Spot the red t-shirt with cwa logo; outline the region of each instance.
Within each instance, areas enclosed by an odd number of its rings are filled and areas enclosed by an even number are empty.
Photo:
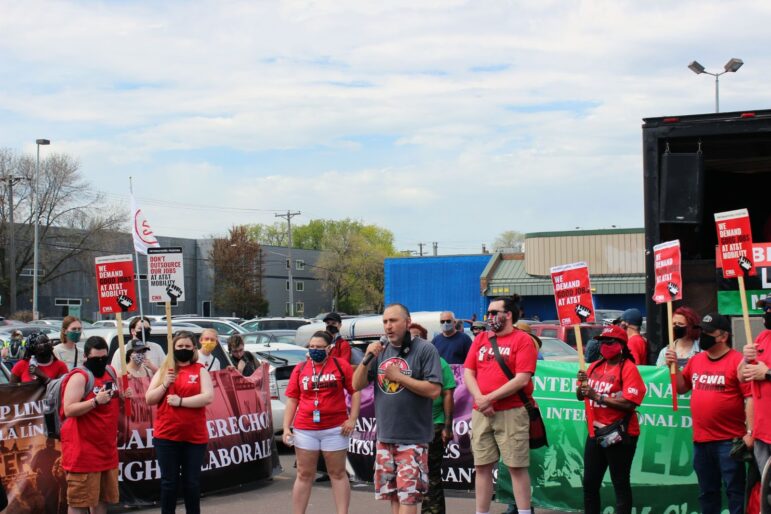
[[[471,346],[464,364],[465,368],[475,371],[476,379],[481,394],[486,395],[506,384],[509,380],[498,363],[488,337],[492,332],[484,331],[477,336]],[[525,372],[535,374],[537,358],[537,351],[529,334],[515,329],[512,333],[497,337],[497,343],[503,360],[514,375]],[[492,403],[495,411],[501,411],[524,406],[518,394],[513,394]],[[532,397],[533,389],[532,380],[522,389],[528,397]],[[475,403],[474,409],[478,409]]]
[[[200,376],[203,365],[199,363],[195,363],[179,367],[176,378],[168,390],[167,395],[175,394],[183,398],[183,407],[168,405],[165,395],[158,405],[156,418],[154,424],[154,437],[167,440],[195,444],[206,444],[208,440],[208,434],[205,407],[195,408],[184,407],[184,398],[192,397],[201,393],[201,387]]]
[[[644,399],[647,389],[637,368],[634,363],[624,360],[616,364],[610,364],[603,359],[591,365],[588,370],[589,384],[598,394],[604,394],[616,398],[623,398],[639,406]],[[593,401],[591,403],[595,421],[607,425],[624,418],[629,413],[606,405],[600,405]],[[640,434],[639,422],[635,411],[630,418],[627,434],[635,436]]]
[[[344,390],[353,395],[355,391],[352,385],[352,369],[349,363],[337,358],[340,370],[331,357],[327,358],[325,362],[321,364],[316,363],[309,359],[304,363],[298,364],[293,370],[285,393],[287,397],[298,399],[298,406],[293,423],[294,428],[304,430],[323,430],[337,427],[341,425],[347,420],[348,416]],[[313,412],[317,408],[320,412],[320,423],[313,423]],[[318,407],[314,404],[318,398]],[[341,369],[344,376],[341,376]]]
[[[352,354],[351,347],[350,343],[345,339],[341,337],[334,342],[332,347],[329,353],[329,357],[334,357],[346,362],[350,364]]]
[[[771,444],[771,380],[766,379],[761,381],[754,381],[751,386],[754,395],[753,436],[767,444]],[[755,341],[758,354],[757,361],[765,363],[771,370],[771,330],[764,330],[758,336]]]
[[[693,438],[695,442],[709,442],[730,440],[735,437],[741,437],[746,433],[745,416],[745,398],[752,395],[750,383],[741,383],[738,378],[737,369],[743,358],[742,354],[731,348],[727,353],[715,360],[711,359],[706,351],[698,353],[689,360],[681,374],[692,391],[690,403],[693,422]]]

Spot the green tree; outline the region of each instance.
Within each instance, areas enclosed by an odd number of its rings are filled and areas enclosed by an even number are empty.
[[[272,225],[264,224],[253,224],[245,226],[249,237],[253,241],[262,245],[287,247],[288,241],[287,226],[285,222],[276,222]]]
[[[221,312],[233,313],[244,318],[263,316],[268,312],[268,303],[264,297],[262,283],[264,262],[261,245],[252,239],[249,227],[243,226],[234,226],[229,231],[228,237],[215,239],[209,256],[213,264],[215,277],[214,288],[214,304],[216,309]]]

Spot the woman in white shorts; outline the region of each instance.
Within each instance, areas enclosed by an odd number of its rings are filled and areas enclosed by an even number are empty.
[[[337,514],[347,514],[350,501],[350,485],[345,467],[349,439],[354,429],[360,406],[360,394],[352,386],[352,369],[349,363],[327,355],[332,341],[328,332],[318,331],[312,337],[308,345],[309,353],[308,360],[297,365],[291,375],[286,391],[287,400],[283,424],[283,442],[289,446],[294,445],[297,461],[297,475],[292,492],[293,514],[304,514],[308,504],[317,467],[319,452],[323,454],[331,483]],[[345,390],[351,395],[351,408],[349,413],[346,406]]]

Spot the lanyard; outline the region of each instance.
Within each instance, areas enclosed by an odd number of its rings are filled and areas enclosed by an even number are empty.
[[[329,359],[327,359],[321,366],[318,374],[316,374],[315,365],[314,361],[311,361],[312,371],[312,378],[311,382],[313,390],[315,393],[314,406],[318,408],[319,402],[320,379],[323,373],[325,367]]]

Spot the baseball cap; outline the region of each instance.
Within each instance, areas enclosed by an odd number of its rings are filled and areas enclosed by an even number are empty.
[[[642,325],[643,318],[641,313],[637,308],[632,308],[624,311],[620,317],[620,320],[625,322],[631,325],[639,327]]]
[[[771,296],[768,296],[762,299],[761,299],[756,302],[756,306],[764,310],[771,310]]]
[[[328,321],[334,321],[339,323],[343,322],[341,317],[338,313],[334,312],[330,312],[324,317],[322,321],[326,323]]]
[[[131,349],[132,349],[136,352],[146,350],[150,348],[140,339],[138,340],[133,340],[132,345]]]
[[[628,343],[628,338],[626,330],[617,325],[612,325],[604,328],[600,334],[595,338],[599,340],[606,339],[613,339],[618,340],[624,343]]]
[[[487,326],[488,325],[484,322],[480,321],[476,321],[472,323],[472,329],[479,328],[485,330],[486,330]]]
[[[707,314],[703,317],[700,323],[700,327],[703,332],[712,332],[716,330],[721,330],[730,333],[731,331],[731,324],[729,318],[716,312]]]

